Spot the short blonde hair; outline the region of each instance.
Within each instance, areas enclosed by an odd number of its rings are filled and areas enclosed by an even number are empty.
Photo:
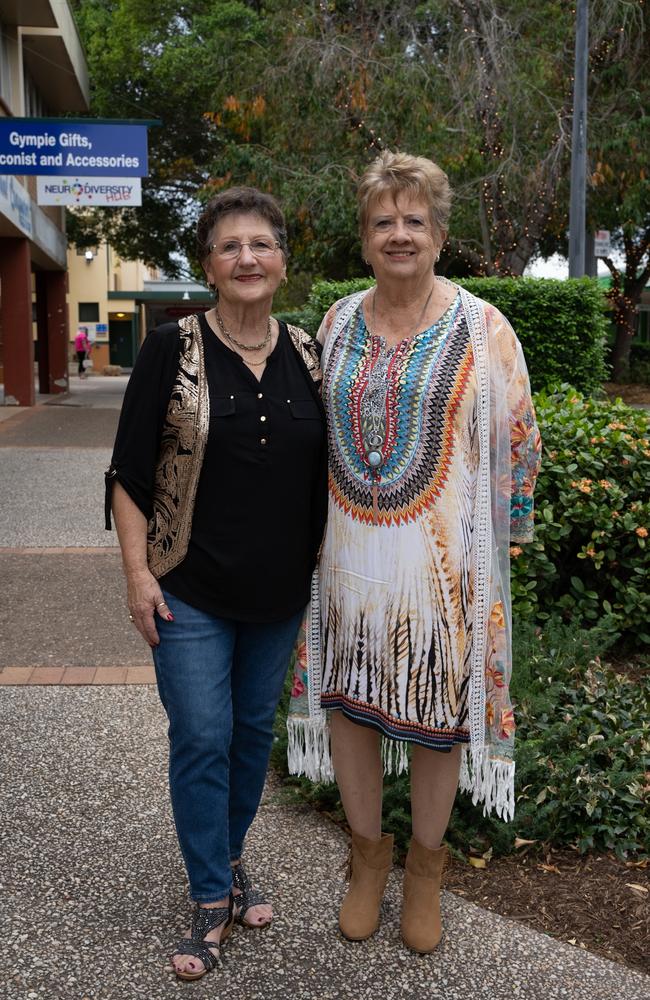
[[[368,166],[359,183],[357,194],[360,233],[363,241],[367,235],[368,217],[371,204],[387,193],[395,197],[402,192],[421,198],[428,203],[432,225],[440,232],[447,232],[452,200],[452,190],[446,174],[436,163],[424,157],[386,150]]]

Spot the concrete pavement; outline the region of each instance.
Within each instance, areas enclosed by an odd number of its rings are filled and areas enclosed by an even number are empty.
[[[443,902],[445,933],[439,950],[423,958],[406,951],[399,940],[400,871],[391,875],[380,931],[372,940],[352,946],[336,932],[336,913],[341,894],[345,836],[326,818],[287,800],[276,777],[271,776],[247,846],[248,863],[273,900],[278,917],[264,933],[236,929],[224,952],[224,967],[194,984],[181,984],[166,968],[168,952],[188,919],[185,879],[174,834],[167,794],[165,719],[153,685],[90,683],[112,669],[146,667],[150,652],[127,622],[116,538],[102,529],[102,471],[108,463],[122,387],[98,376],[73,385],[70,399],[0,416],[0,575],[4,600],[0,629],[0,874],[0,997],[10,1000],[158,1000],[178,996],[235,996],[244,1000],[364,1000],[504,1000],[516,997],[538,1000],[650,1000],[650,978],[539,934],[445,892]],[[3,677],[53,678],[74,665],[77,684],[2,684]]]

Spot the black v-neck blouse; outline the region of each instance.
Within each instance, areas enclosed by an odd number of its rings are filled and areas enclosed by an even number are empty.
[[[327,504],[326,440],[324,412],[318,392],[284,325],[259,381],[238,355],[223,344],[200,315],[210,406],[209,435],[198,486],[188,552],[182,562],[160,580],[161,587],[194,607],[220,617],[249,622],[271,622],[286,619],[306,605],[309,597],[309,585],[323,531]],[[147,517],[151,515],[151,498],[161,430],[178,363],[179,341],[177,324],[167,324],[150,333],[142,347],[127,388],[113,455],[118,480]]]

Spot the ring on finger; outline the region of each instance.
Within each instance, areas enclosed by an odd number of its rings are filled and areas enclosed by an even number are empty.
[[[156,603],[156,608],[158,608],[166,605],[166,601],[163,600],[157,604]]]

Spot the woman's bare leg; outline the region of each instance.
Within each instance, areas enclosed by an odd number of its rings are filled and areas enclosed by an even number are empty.
[[[380,748],[380,736],[375,730],[353,722],[346,718],[340,710],[331,712],[330,727],[333,763],[340,794],[348,824],[354,832],[370,840],[379,840],[381,836],[383,773]]]
[[[448,825],[457,789],[460,769],[461,748],[458,744],[448,753],[440,752],[416,745],[412,749],[411,768],[411,785],[412,831],[415,838],[421,845],[431,850],[439,848]]]

